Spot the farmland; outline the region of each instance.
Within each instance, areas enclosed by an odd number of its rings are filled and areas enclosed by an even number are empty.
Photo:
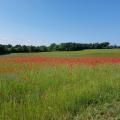
[[[120,118],[120,49],[103,49],[101,50],[88,50],[64,52],[54,52],[32,53],[17,53],[0,56],[0,120],[119,120]]]

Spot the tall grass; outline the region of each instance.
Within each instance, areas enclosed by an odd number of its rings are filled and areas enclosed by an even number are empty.
[[[114,101],[119,103],[120,99],[120,64],[106,64],[94,66],[80,65],[72,65],[74,66],[66,65],[50,65],[42,64],[44,65],[33,63],[4,63],[4,67],[0,62],[0,71],[1,69],[0,78],[0,120],[79,120],[96,119],[95,114],[91,113],[95,110],[92,108],[96,108],[102,107],[106,104],[113,104],[113,100]],[[119,112],[113,115],[112,117],[117,119],[120,115]],[[120,106],[118,103],[117,106]]]

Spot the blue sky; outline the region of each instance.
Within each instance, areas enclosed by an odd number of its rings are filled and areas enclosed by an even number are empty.
[[[120,44],[120,0],[0,0],[0,43],[5,44],[9,44],[9,43],[13,44],[46,45],[51,44],[49,43],[74,42],[86,43],[95,42],[99,42],[108,41],[113,44]]]

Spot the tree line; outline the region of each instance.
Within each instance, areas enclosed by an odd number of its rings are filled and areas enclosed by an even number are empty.
[[[87,44],[79,43],[75,43],[69,42],[67,43],[62,43],[58,44],[52,43],[51,45],[47,46],[36,46],[30,45],[32,46],[24,45],[16,45],[14,46],[10,44],[6,45],[4,45],[0,44],[0,54],[15,53],[22,53],[37,52],[41,52],[56,51],[77,51],[87,49],[105,49],[116,48],[120,48],[120,46],[112,45],[111,46],[109,42],[95,43],[85,43]]]

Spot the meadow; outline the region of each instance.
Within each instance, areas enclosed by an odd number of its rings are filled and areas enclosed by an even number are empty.
[[[102,50],[89,50],[66,52],[54,52],[32,53],[19,53],[0,56],[0,120],[120,120],[120,49],[104,49]]]
[[[21,53],[17,54],[19,53],[13,54],[10,55],[13,56],[37,56],[52,57],[100,57],[98,56],[107,57],[111,57],[109,56],[114,57],[119,57],[120,55],[120,49],[99,49],[101,50],[97,49],[92,49],[90,50],[73,51],[63,51],[59,52],[61,51],[56,52],[58,51],[52,52],[44,52],[38,53],[40,52],[36,53],[31,53],[25,54],[27,53],[23,54],[25,53]]]

